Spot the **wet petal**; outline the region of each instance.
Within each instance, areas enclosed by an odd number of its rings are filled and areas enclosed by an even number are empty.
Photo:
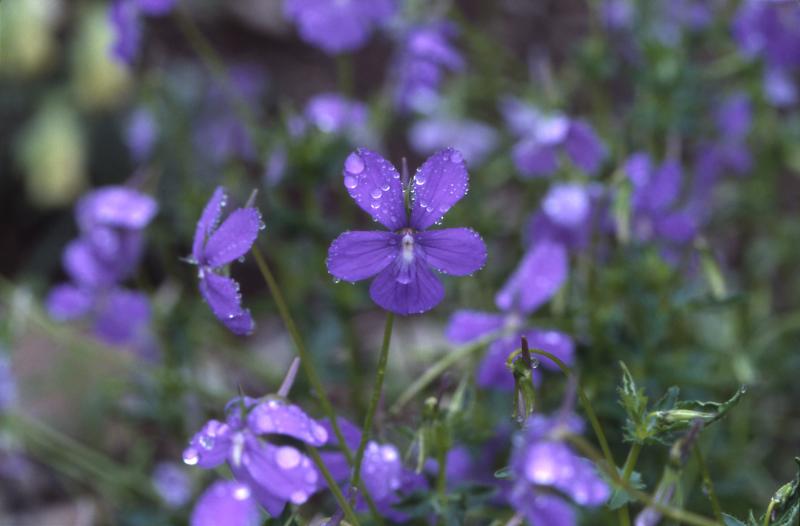
[[[320,476],[309,458],[295,447],[287,445],[278,446],[268,442],[262,442],[251,436],[246,439],[245,449],[242,459],[242,464],[254,480],[262,487],[279,499],[286,500],[298,505],[303,504],[317,490]]]
[[[361,208],[390,230],[397,230],[406,226],[407,219],[405,209],[403,191],[399,173],[393,165],[378,154],[365,148],[359,148],[346,158],[343,171],[343,183],[349,194]]]
[[[567,154],[574,164],[585,171],[589,174],[596,172],[605,156],[605,148],[602,142],[589,124],[581,120],[574,120],[571,124],[564,144],[564,148]]]
[[[91,309],[93,301],[92,295],[87,291],[78,287],[68,284],[62,284],[51,289],[46,301],[46,305],[48,312],[53,319],[60,321],[66,321],[78,318],[86,314]]]
[[[469,275],[483,267],[487,258],[487,249],[480,235],[472,229],[466,228],[451,228],[447,229],[418,232],[414,237],[424,252],[427,263],[437,270],[446,274],[460,276]]]
[[[250,429],[257,434],[278,434],[290,436],[314,446],[320,446],[326,443],[328,439],[328,434],[325,428],[309,417],[300,407],[273,399],[257,405],[249,414],[248,421]]]
[[[396,261],[379,273],[373,281],[370,287],[370,296],[380,307],[400,315],[418,314],[428,311],[440,303],[444,296],[444,287],[438,278],[430,269],[418,255],[406,270],[403,264]],[[397,280],[402,279],[401,274],[405,274],[407,282],[403,283]]]
[[[468,310],[460,310],[455,312],[451,318],[445,333],[448,340],[454,343],[466,343],[479,338],[491,332],[496,331],[502,328],[505,322],[506,316],[502,314],[491,313]]]
[[[468,187],[468,175],[462,154],[451,148],[446,148],[429,157],[417,171],[413,178],[413,200],[410,225],[417,230],[424,230],[440,220],[447,211],[467,193]]]
[[[531,349],[538,349],[552,354],[569,366],[574,363],[574,343],[571,337],[563,332],[552,330],[532,330],[525,333]],[[554,370],[559,370],[558,366],[550,359],[540,355],[535,356],[544,367]]]
[[[531,139],[525,139],[514,146],[512,152],[512,157],[514,164],[523,176],[529,177],[538,176],[546,176],[552,174],[558,168],[558,159],[555,147],[544,145],[538,141]]]
[[[231,431],[228,425],[216,420],[209,420],[192,438],[188,446],[183,453],[183,460],[186,465],[195,466],[207,469],[217,467],[227,460],[232,448]]]
[[[530,524],[546,526],[575,526],[577,522],[575,512],[568,502],[557,496],[544,493],[536,493],[535,489],[523,483],[515,485],[512,495],[512,503],[517,511],[521,512]]]
[[[205,207],[197,224],[193,242],[192,257],[199,263],[203,257],[203,250],[206,240],[218,223],[221,213],[227,198],[224,189],[218,186]]]
[[[354,231],[341,234],[330,246],[326,262],[329,273],[339,279],[347,281],[357,281],[372,277],[385,268],[396,259],[400,249],[399,245],[400,239],[399,235],[391,232],[373,231]]]
[[[246,485],[235,481],[217,481],[208,488],[199,498],[192,513],[190,526],[258,526],[261,522],[260,514],[256,503],[252,496],[250,488]]]
[[[244,256],[250,249],[255,241],[262,224],[260,212],[254,208],[241,208],[232,212],[206,242],[201,263],[214,267],[218,267],[230,263],[236,259]]]
[[[97,318],[95,322],[94,331],[101,339],[108,343],[120,345],[134,342],[140,337],[145,335],[151,316],[151,311],[148,297],[142,293],[120,289],[115,289],[99,302]]]
[[[241,299],[238,283],[232,279],[221,276],[211,271],[204,271],[199,284],[201,293],[216,317],[224,323],[234,334],[243,335],[252,332],[254,325],[248,311],[241,307]]]
[[[366,448],[361,469],[361,476],[369,492],[376,502],[382,502],[393,497],[396,490],[400,489],[402,483],[403,467],[398,449],[390,444],[381,445],[374,441],[369,441]]]
[[[566,250],[562,244],[548,240],[540,240],[529,250],[511,277],[496,296],[495,300],[498,307],[503,310],[510,310],[515,307],[524,312],[531,312],[555,295],[567,278],[568,270],[568,262]]]

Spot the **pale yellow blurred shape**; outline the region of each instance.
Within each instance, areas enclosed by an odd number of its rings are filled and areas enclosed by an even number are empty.
[[[53,96],[42,104],[34,117],[25,126],[18,137],[17,157],[23,172],[26,190],[30,201],[41,207],[56,207],[71,204],[86,185],[86,145],[82,126],[77,112],[61,96]]]
[[[113,59],[110,52],[114,37],[110,23],[107,5],[95,4],[82,11],[79,24],[71,45],[71,80],[76,99],[81,106],[90,109],[103,109],[116,106],[126,99],[130,82],[130,76],[126,67]]]
[[[0,74],[30,76],[42,71],[53,61],[56,46],[54,35],[56,24],[63,10],[63,0],[0,0]]]

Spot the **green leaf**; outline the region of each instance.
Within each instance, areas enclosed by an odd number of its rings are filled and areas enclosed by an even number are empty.
[[[494,477],[498,479],[508,479],[512,477],[511,467],[510,466],[506,466],[497,470],[494,474]]]
[[[607,504],[610,510],[615,510],[627,504],[636,500],[623,488],[617,487],[613,492]],[[641,490],[645,490],[645,485],[639,472],[633,471],[628,482],[634,489]],[[622,470],[618,468],[621,476],[622,474]],[[613,488],[613,482],[609,481],[610,484]]]
[[[747,526],[745,523],[730,515],[723,513],[722,515],[724,526]]]
[[[772,497],[767,511],[771,516],[769,522],[770,526],[796,526],[800,521],[800,457],[796,457],[795,461],[798,465],[798,473],[794,480],[781,486]],[[762,516],[760,523],[763,523],[764,516]]]

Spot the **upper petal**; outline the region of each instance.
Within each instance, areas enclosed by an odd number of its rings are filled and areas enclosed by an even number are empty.
[[[190,526],[257,526],[262,522],[256,502],[252,497],[250,488],[245,484],[234,481],[221,480],[214,483],[200,496],[191,515]]]
[[[468,187],[468,175],[462,154],[453,148],[446,148],[430,156],[417,171],[413,179],[413,200],[410,225],[417,230],[424,230],[440,220],[447,211],[466,194]]]
[[[189,445],[183,452],[183,460],[185,464],[192,466],[196,465],[202,468],[210,469],[220,465],[227,459],[231,451],[232,444],[230,427],[226,424],[216,420],[210,420],[191,439]]]
[[[232,212],[208,240],[204,246],[202,263],[215,267],[227,264],[240,257],[244,256],[250,249],[255,241],[262,224],[260,212],[255,208],[241,208]]]
[[[396,230],[406,226],[407,222],[402,184],[400,180],[400,174],[392,164],[377,153],[364,148],[359,148],[346,158],[343,171],[343,183],[350,195],[362,209],[390,230]]]
[[[201,261],[203,253],[203,247],[207,238],[211,233],[218,221],[227,198],[225,194],[224,188],[220,186],[215,191],[205,207],[197,224],[193,242],[192,256],[197,262]]]
[[[565,247],[560,243],[549,240],[539,240],[526,254],[514,273],[497,295],[495,299],[497,305],[500,309],[509,310],[515,307],[525,312],[531,312],[554,295],[566,279],[568,271],[567,253]]]
[[[491,313],[468,310],[460,310],[455,312],[451,318],[445,333],[448,340],[455,343],[465,343],[479,338],[484,335],[500,329],[504,326],[506,316],[503,314]]]
[[[328,432],[322,425],[316,422],[303,411],[299,406],[272,399],[266,402],[258,404],[250,413],[248,417],[248,423],[251,430],[257,434],[278,434],[290,436],[314,446],[322,446],[328,439]]]
[[[600,164],[605,156],[605,148],[602,142],[588,123],[580,120],[574,120],[571,124],[563,147],[573,163],[588,173],[593,174],[600,166]]]
[[[241,307],[241,299],[239,291],[239,285],[233,279],[219,275],[209,270],[204,271],[199,284],[201,293],[216,317],[222,321],[233,333],[240,335],[249,334],[253,329],[253,323],[248,311]]]
[[[480,235],[472,229],[466,228],[451,228],[447,229],[418,232],[414,237],[423,250],[427,263],[437,270],[444,273],[458,276],[469,275],[483,267],[487,258],[487,249]]]
[[[404,263],[397,261],[388,266],[376,276],[370,287],[370,296],[380,307],[400,315],[418,314],[428,311],[441,302],[444,296],[444,287],[438,278],[431,270],[423,259],[418,256],[404,268]],[[402,284],[398,279],[404,280]]]
[[[329,273],[339,279],[350,281],[356,281],[372,277],[394,261],[398,254],[400,239],[399,235],[391,232],[375,231],[351,231],[342,234],[331,243],[326,263]]]

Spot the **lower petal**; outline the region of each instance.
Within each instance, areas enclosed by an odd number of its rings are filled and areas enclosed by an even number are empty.
[[[373,281],[370,287],[370,296],[379,306],[389,311],[400,315],[421,314],[435,307],[444,298],[444,288],[440,280],[420,257],[416,257],[410,265],[414,266],[413,271],[407,274],[412,277],[406,284],[398,281],[404,263],[393,263],[378,274]]]
[[[232,481],[218,481],[211,485],[199,498],[192,513],[190,526],[256,526],[261,523],[260,516],[256,503],[252,497],[250,488],[244,484]]]
[[[216,317],[222,321],[234,334],[241,335],[249,334],[253,330],[254,324],[249,312],[241,307],[241,299],[238,283],[230,278],[219,275],[210,270],[205,269],[200,280],[200,292]]]
[[[399,252],[399,236],[391,232],[373,231],[353,231],[341,234],[330,246],[326,262],[329,273],[339,279],[352,282],[369,278],[377,274],[393,262]]]

